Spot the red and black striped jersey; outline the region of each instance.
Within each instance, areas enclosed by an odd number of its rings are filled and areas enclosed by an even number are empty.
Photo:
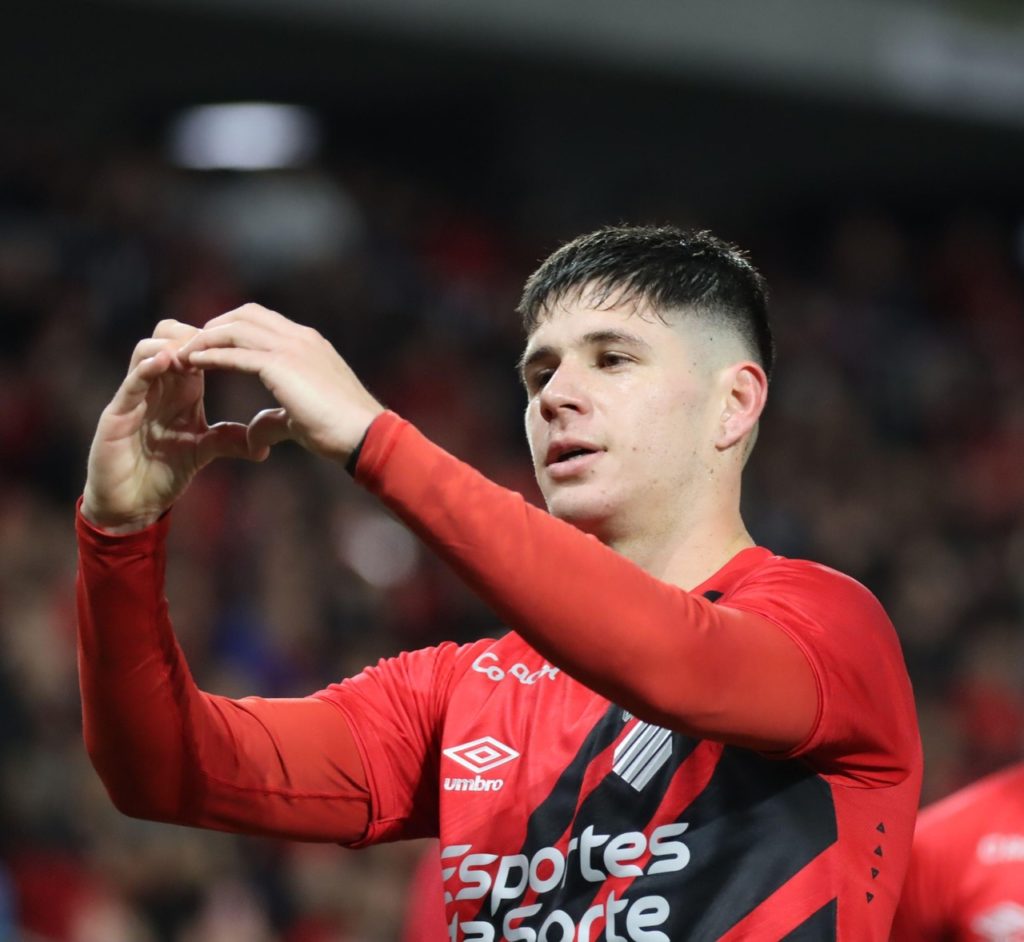
[[[882,608],[862,585],[825,567],[749,547],[691,592],[658,580],[591,537],[543,513],[446,454],[394,415],[384,415],[370,429],[356,471],[358,479],[381,497],[515,629],[501,638],[408,652],[308,698],[232,700],[198,690],[174,637],[163,592],[166,519],[134,535],[105,534],[80,518],[79,649],[85,738],[92,759],[118,806],[130,814],[202,826],[353,844],[439,835],[448,915],[437,937],[461,940],[659,942],[726,939],[872,941],[886,938],[909,854],[921,774],[921,757],[911,690],[896,636]],[[742,747],[772,729],[779,715],[800,715],[804,740],[782,755]]]
[[[675,604],[753,613],[776,624],[802,648],[813,668],[819,691],[819,714],[807,739],[786,755],[769,755],[667,729],[632,715],[549,663],[516,632],[460,647],[450,644],[401,655],[318,694],[343,709],[359,747],[371,792],[371,822],[363,843],[439,833],[449,936],[453,940],[597,940],[840,939],[856,942],[886,939],[907,863],[921,779],[921,754],[911,690],[894,630],[880,605],[862,585],[824,566],[779,557],[762,548],[747,549],[691,593],[662,585],[657,593],[631,581],[633,568],[608,551],[585,558],[582,533],[567,534],[565,547],[581,550],[565,564],[580,569],[600,604],[576,594],[560,567],[523,561],[520,547],[547,538],[557,543],[563,531],[516,532],[549,523],[522,519],[517,503],[446,455],[421,484],[396,479],[429,461],[430,443],[397,422],[374,442],[363,479],[429,539],[446,542],[458,530],[470,575],[491,594],[551,596],[557,603],[515,604],[523,619],[572,617],[589,610],[595,634],[613,620],[641,632]],[[447,486],[482,517],[478,533],[467,520],[452,521]],[[700,667],[680,661],[679,683],[692,683]],[[389,469],[374,469],[382,451]]]

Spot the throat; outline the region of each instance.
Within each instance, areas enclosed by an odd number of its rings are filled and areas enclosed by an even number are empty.
[[[609,547],[632,561],[654,577],[688,591],[703,583],[729,562],[737,553],[756,544],[740,522],[738,528],[721,535],[698,529],[669,535],[637,534],[604,540]]]

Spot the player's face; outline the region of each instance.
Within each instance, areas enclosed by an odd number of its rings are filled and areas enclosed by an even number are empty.
[[[523,358],[523,377],[528,395],[526,427],[538,483],[552,514],[606,538],[635,535],[637,528],[663,526],[687,519],[687,503],[693,500],[695,484],[709,473],[707,455],[714,451],[713,432],[720,410],[713,405],[714,380],[694,323],[665,324],[644,304],[627,303],[596,310],[585,296],[559,303],[530,336]]]

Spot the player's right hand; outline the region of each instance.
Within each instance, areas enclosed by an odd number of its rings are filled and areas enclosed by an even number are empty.
[[[207,424],[203,405],[204,380],[202,371],[183,367],[176,353],[198,329],[170,319],[159,323],[153,335],[136,346],[126,378],[101,414],[90,452],[81,514],[94,524],[117,533],[133,532],[154,523],[180,496],[198,470],[218,456],[263,460],[269,452],[268,446],[253,448],[247,440],[247,425],[238,423]]]

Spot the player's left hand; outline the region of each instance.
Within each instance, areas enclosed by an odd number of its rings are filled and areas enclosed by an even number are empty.
[[[317,331],[294,322],[280,314],[252,302],[211,320],[179,350],[180,360],[199,369],[223,369],[256,374],[281,407],[262,411],[250,423],[248,433],[250,448],[258,449],[290,438],[314,453],[344,463],[360,442],[371,422],[385,410],[369,393],[331,344]]]

